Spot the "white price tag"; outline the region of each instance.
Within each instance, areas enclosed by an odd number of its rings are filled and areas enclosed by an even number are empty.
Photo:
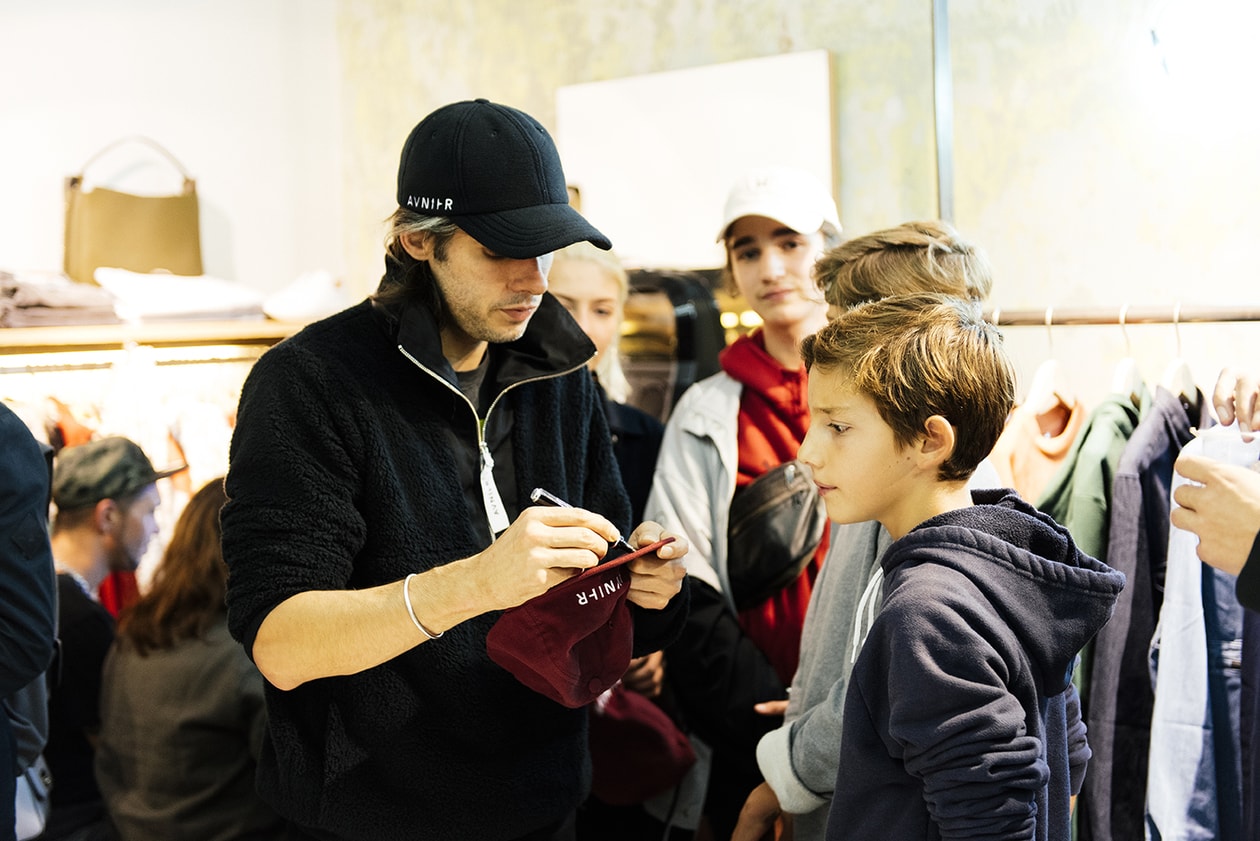
[[[480,445],[482,457],[482,465],[480,473],[480,480],[484,503],[492,533],[496,536],[503,531],[507,529],[510,524],[501,497],[494,480],[493,471],[494,463],[488,447],[484,441]]]

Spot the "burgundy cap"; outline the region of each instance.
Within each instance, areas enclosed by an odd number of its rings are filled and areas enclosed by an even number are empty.
[[[675,538],[666,538],[598,565],[564,581],[523,604],[505,611],[487,635],[487,652],[491,659],[514,675],[521,683],[561,704],[574,708],[583,706],[617,683],[628,667],[633,647],[633,623],[627,603],[630,574],[625,565],[639,556],[655,552]]]
[[[640,803],[677,786],[697,760],[694,749],[688,737],[658,705],[648,698],[621,685],[602,695],[592,704],[589,725],[589,745],[592,761],[592,793],[605,804],[619,806]]]

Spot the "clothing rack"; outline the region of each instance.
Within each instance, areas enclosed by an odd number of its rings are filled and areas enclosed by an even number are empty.
[[[1038,309],[994,307],[984,313],[985,319],[996,326],[1118,325],[1123,326],[1135,324],[1174,324],[1221,322],[1243,322],[1260,321],[1260,305],[1227,306],[1223,305],[1184,305],[1179,302],[1168,306],[1130,306],[1126,304],[1118,308],[1097,307],[1049,307]]]

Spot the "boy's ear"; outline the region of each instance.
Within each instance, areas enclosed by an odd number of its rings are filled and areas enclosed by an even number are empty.
[[[924,422],[924,431],[919,443],[918,450],[919,455],[925,460],[925,465],[934,468],[938,467],[951,457],[957,442],[956,430],[942,415],[932,415]]]
[[[432,256],[432,236],[427,232],[421,231],[404,234],[400,239],[401,243],[408,254],[417,261],[429,261]]]

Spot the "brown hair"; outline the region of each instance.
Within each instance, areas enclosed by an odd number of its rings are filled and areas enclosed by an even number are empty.
[[[225,602],[227,571],[221,552],[219,513],[226,499],[221,477],[206,484],[193,496],[181,513],[148,591],[120,615],[116,634],[121,643],[132,646],[143,657],[151,651],[165,649],[184,639],[201,637],[226,610]]]
[[[986,255],[979,249],[962,239],[953,227],[941,221],[915,221],[851,239],[823,254],[815,265],[814,275],[830,305],[845,308],[888,296],[928,292],[944,293],[978,302],[987,299],[992,287],[992,270]]]
[[[801,352],[811,377],[834,374],[844,377],[851,389],[870,396],[884,421],[891,427],[898,445],[907,446],[923,433],[928,417],[942,415],[955,429],[956,448],[939,470],[941,481],[966,480],[993,447],[1015,402],[1015,373],[998,330],[983,319],[976,305],[942,294],[922,293],[914,295],[894,296],[854,307],[802,342]]]
[[[432,310],[442,326],[445,310],[440,293],[428,262],[416,260],[405,249],[403,239],[408,235],[423,234],[433,238],[433,259],[439,261],[446,260],[450,241],[460,229],[454,222],[445,217],[423,216],[400,206],[389,218],[385,241],[387,260],[386,278],[372,297],[376,301],[388,307],[394,307],[409,300],[417,300]]]

